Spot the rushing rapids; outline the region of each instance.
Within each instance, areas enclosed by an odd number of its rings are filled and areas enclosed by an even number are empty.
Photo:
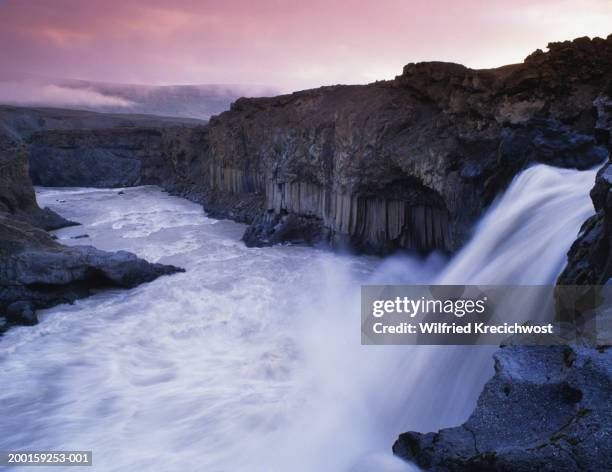
[[[126,249],[151,261],[180,265],[188,271],[127,291],[104,291],[88,299],[44,311],[37,326],[11,329],[0,341],[0,382],[1,450],[93,450],[94,470],[115,471],[147,470],[274,471],[405,471],[411,467],[390,455],[390,447],[398,433],[408,430],[428,431],[461,423],[469,414],[484,383],[491,374],[491,347],[458,347],[360,346],[359,285],[365,283],[551,283],[562,268],[567,250],[583,222],[593,211],[588,195],[595,176],[595,171],[569,171],[538,165],[521,173],[475,228],[471,242],[447,264],[440,255],[422,261],[398,255],[384,259],[343,255],[306,247],[246,248],[240,241],[243,225],[207,218],[198,205],[166,195],[153,186],[125,189],[38,189],[38,200],[66,217],[84,224],[56,232],[62,244],[89,244],[108,250]]]

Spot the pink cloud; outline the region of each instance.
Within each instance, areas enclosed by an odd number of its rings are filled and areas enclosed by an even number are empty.
[[[63,86],[56,84],[43,83],[35,81],[4,81],[0,82],[0,103],[5,103],[19,105],[33,105],[74,108],[84,107],[129,107],[133,103],[120,97],[102,94],[94,90],[78,89]]]
[[[293,89],[336,83],[362,83],[397,75],[405,63],[424,60],[443,60],[461,62],[474,67],[490,67],[520,61],[532,50],[545,47],[548,42],[586,35],[605,36],[611,32],[612,2],[605,0],[467,0],[378,0],[311,1],[279,0],[107,0],[103,2],[72,0],[9,0],[0,4],[0,63],[5,67],[42,75],[112,81],[165,84],[174,83],[258,83]]]

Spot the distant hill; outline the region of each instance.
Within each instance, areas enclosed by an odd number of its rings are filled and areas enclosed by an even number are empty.
[[[6,139],[17,141],[29,138],[33,133],[51,130],[87,130],[118,128],[148,128],[193,127],[204,124],[204,121],[191,118],[155,116],[151,115],[119,113],[103,113],[86,110],[80,110],[56,108],[28,107],[0,104],[0,144]]]
[[[228,109],[230,104],[238,98],[245,96],[270,96],[278,94],[278,90],[269,87],[240,85],[181,85],[159,86],[109,83],[77,80],[45,79],[28,77],[19,79],[6,77],[0,80],[0,103],[14,105],[42,107],[56,107],[85,110],[109,113],[158,115],[162,116],[191,118],[205,120]]]

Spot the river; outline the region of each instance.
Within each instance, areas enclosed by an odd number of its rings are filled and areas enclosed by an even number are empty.
[[[59,241],[67,245],[88,244],[107,250],[129,250],[148,260],[182,266],[187,272],[166,277],[130,290],[106,290],[84,300],[42,311],[38,326],[12,328],[0,341],[0,450],[93,450],[94,471],[215,471],[392,472],[413,469],[390,454],[396,436],[406,430],[429,431],[463,422],[472,410],[482,386],[492,374],[491,347],[463,347],[360,346],[359,285],[366,283],[524,283],[536,284],[553,283],[584,220],[594,211],[588,195],[596,171],[577,172],[539,165],[522,172],[476,226],[472,239],[450,262],[435,254],[424,260],[398,255],[385,258],[336,254],[326,250],[294,246],[247,249],[240,240],[245,225],[208,218],[199,205],[168,195],[155,187],[117,189],[37,188],[38,202],[83,225],[56,231]]]

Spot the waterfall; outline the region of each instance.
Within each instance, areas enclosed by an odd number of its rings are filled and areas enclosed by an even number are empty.
[[[429,431],[463,422],[468,416],[484,383],[492,372],[490,347],[361,346],[359,288],[362,283],[414,284],[419,283],[553,283],[581,224],[593,212],[588,193],[594,182],[595,171],[579,172],[538,165],[524,171],[484,216],[467,245],[449,262],[435,254],[423,261],[400,255],[384,259],[343,255],[306,247],[246,248],[240,241],[244,226],[231,222],[208,219],[197,205],[165,194],[155,187],[116,189],[38,189],[39,202],[84,225],[56,232],[62,244],[92,244],[103,249],[126,249],[150,260],[182,265],[188,272],[160,279],[129,291],[104,291],[90,298],[44,311],[37,326],[12,329],[0,341],[0,450],[93,450],[94,471],[182,470],[280,472],[284,470],[350,472],[410,470],[411,466],[390,455],[395,436],[406,430]],[[90,235],[86,241],[70,238],[83,233]]]
[[[553,284],[566,261],[566,252],[576,238],[581,224],[594,212],[589,195],[597,170],[583,172],[538,165],[526,170],[515,178],[505,193],[491,207],[475,229],[472,239],[441,271],[437,272],[440,261],[434,256],[419,267],[412,261],[391,258],[381,265],[368,281],[373,284],[426,283],[453,284],[519,284],[528,285]],[[345,382],[356,382],[350,387],[362,395],[362,408],[375,408],[377,424],[368,424],[366,429],[372,436],[363,439],[366,448],[377,443],[371,438],[378,432],[382,449],[388,447],[399,433],[410,430],[425,432],[460,424],[467,419],[484,384],[493,374],[491,355],[497,348],[489,346],[363,346],[347,357],[357,368],[350,369]],[[354,470],[369,470],[375,460],[388,460],[381,450],[359,460]],[[396,470],[384,462],[376,462],[376,470]],[[352,405],[346,413],[348,421],[354,420],[356,407]],[[348,322],[343,320],[337,323],[339,329]],[[368,466],[358,465],[363,460]]]

